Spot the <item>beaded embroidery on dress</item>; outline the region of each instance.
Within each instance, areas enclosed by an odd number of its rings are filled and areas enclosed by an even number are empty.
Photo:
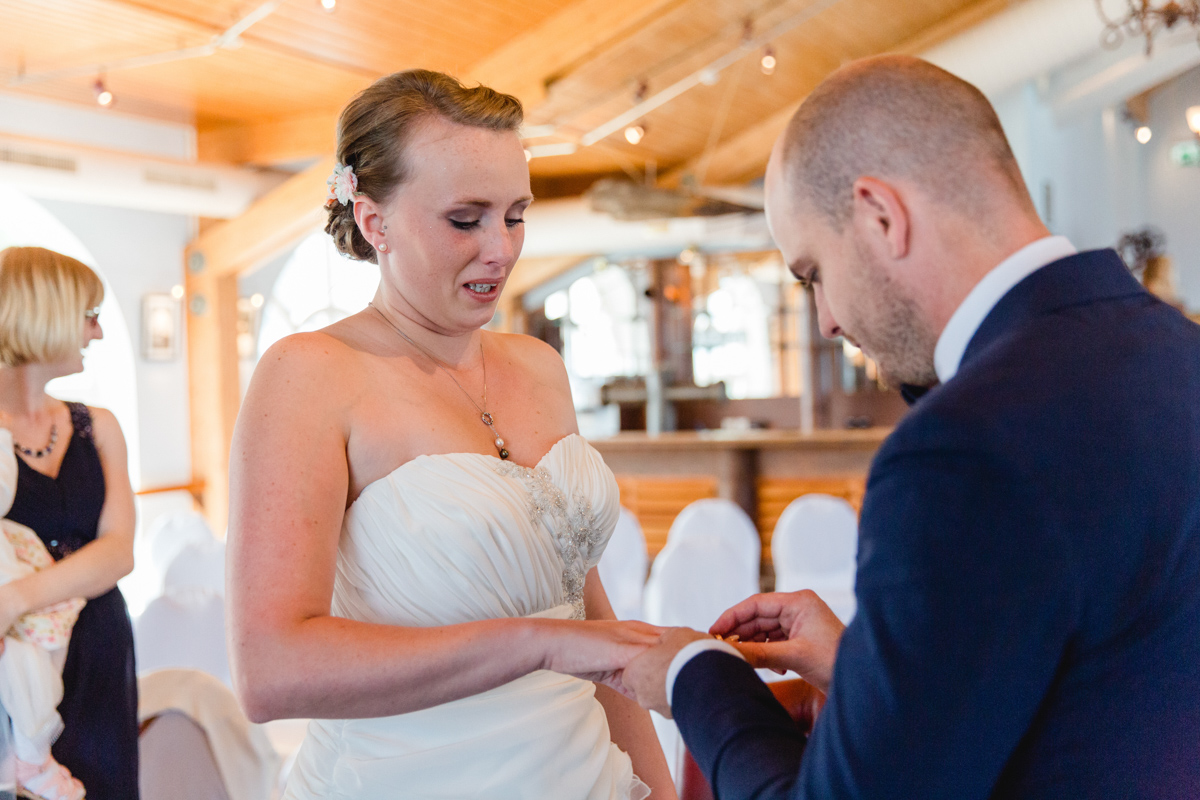
[[[338,553],[332,613],[346,618],[391,625],[432,626],[503,617],[582,618],[584,577],[599,560],[620,512],[617,485],[598,453],[576,434],[558,441],[535,467],[525,467],[475,452],[418,457],[366,488],[346,512]],[[570,800],[643,800],[650,790],[634,775],[629,757],[612,743],[607,721],[590,682],[543,670],[483,693],[420,711],[383,718],[313,721],[289,778],[285,799],[392,797],[401,786],[405,798],[515,798]]]
[[[577,491],[569,503],[564,494],[554,483],[549,473],[544,467],[528,468],[509,463],[500,463],[495,468],[499,474],[519,479],[526,485],[530,496],[529,508],[531,521],[535,524],[545,523],[550,530],[564,564],[562,578],[567,600],[573,607],[572,619],[585,619],[584,598],[584,584],[589,565],[597,563],[612,529],[603,530],[589,500]]]

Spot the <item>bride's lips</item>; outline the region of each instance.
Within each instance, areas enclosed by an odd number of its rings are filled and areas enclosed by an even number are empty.
[[[498,297],[501,284],[501,280],[483,280],[464,283],[462,286],[469,296],[481,302],[490,302]]]

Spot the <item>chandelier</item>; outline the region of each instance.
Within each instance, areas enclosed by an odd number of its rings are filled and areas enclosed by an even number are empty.
[[[1097,11],[1104,25],[1101,42],[1106,48],[1113,49],[1119,46],[1126,37],[1145,36],[1146,54],[1150,56],[1154,37],[1164,30],[1169,30],[1182,21],[1200,29],[1200,23],[1200,0],[1173,0],[1157,5],[1149,0],[1124,0],[1125,12],[1120,18],[1113,18],[1105,11],[1103,0],[1095,0]],[[1198,30],[1197,39],[1200,45],[1200,30]]]

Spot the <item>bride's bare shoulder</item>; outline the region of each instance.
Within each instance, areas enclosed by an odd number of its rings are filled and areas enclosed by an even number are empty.
[[[364,360],[370,356],[344,329],[340,331],[333,326],[319,331],[292,334],[277,341],[263,354],[255,368],[247,396],[285,394],[294,400],[316,403],[344,397],[358,383],[364,368]]]
[[[546,379],[555,381],[566,378],[565,368],[561,355],[551,345],[537,338],[522,334],[492,332],[488,335],[496,348],[504,355],[513,366],[524,371],[528,371]]]

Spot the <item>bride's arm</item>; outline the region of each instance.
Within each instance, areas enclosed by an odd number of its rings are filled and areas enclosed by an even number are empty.
[[[232,673],[237,693],[249,717],[255,721],[292,717],[345,718],[385,716],[421,709],[491,689],[541,668],[577,675],[619,669],[634,655],[658,640],[657,631],[649,626],[599,622],[582,624],[563,620],[499,619],[432,628],[413,628],[364,623],[330,616],[337,550],[349,482],[346,447],[353,382],[347,383],[344,362],[350,355],[341,344],[321,333],[290,337],[271,349],[261,360],[237,422],[231,458],[231,496],[227,579]]]
[[[637,703],[602,684],[596,684],[596,697],[605,710],[613,741],[630,756],[635,774],[652,789],[651,800],[675,800],[676,792],[662,749],[648,711],[641,708]],[[597,571],[594,567],[587,575],[585,586],[585,606],[588,620],[612,620],[616,619]]]

